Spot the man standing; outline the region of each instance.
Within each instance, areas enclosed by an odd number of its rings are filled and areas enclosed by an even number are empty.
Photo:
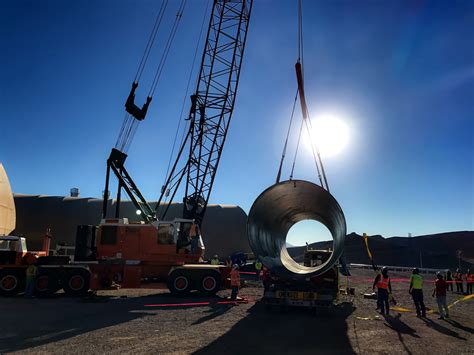
[[[473,290],[474,274],[471,273],[470,269],[468,269],[466,274],[466,278],[467,292],[466,290],[467,295],[469,295],[473,293]]]
[[[216,256],[215,254],[211,260],[211,265],[219,265],[220,263],[220,261],[218,256],[216,253]]]
[[[26,278],[25,297],[28,298],[32,298],[34,293],[35,288],[36,278],[38,271],[37,267],[36,262],[34,263],[29,265],[26,270]]]
[[[451,290],[449,291],[453,292],[453,280],[451,270],[448,269],[446,273],[447,290]]]
[[[410,281],[409,292],[412,297],[416,308],[417,316],[426,317],[426,308],[423,299],[423,280],[419,273],[419,269],[414,267],[411,277]]]
[[[433,289],[432,297],[433,296],[434,297],[436,293],[436,299],[438,306],[440,317],[437,319],[440,319],[449,318],[447,302],[446,301],[446,295],[447,285],[441,272],[437,272],[437,279],[435,282],[435,289]]]
[[[191,253],[192,255],[196,254],[197,249],[199,242],[200,232],[199,227],[195,220],[194,219],[190,228],[189,235],[191,243]]]
[[[232,291],[231,296],[231,300],[234,301],[237,299],[239,289],[240,285],[240,275],[237,264],[234,264],[230,273],[231,289]]]
[[[390,279],[388,275],[388,268],[383,266],[381,274],[378,274],[374,280],[373,287],[374,291],[376,286],[378,290],[377,295],[377,305],[381,310],[381,314],[389,314],[389,295],[392,291]]]
[[[460,269],[458,268],[456,271],[455,275],[454,275],[456,283],[457,291],[457,292],[462,294],[464,293],[463,288],[463,275]]]
[[[262,264],[258,258],[255,262],[255,266],[256,278],[258,282],[260,278],[260,273],[262,268]]]

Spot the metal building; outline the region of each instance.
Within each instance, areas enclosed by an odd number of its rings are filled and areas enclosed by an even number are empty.
[[[96,225],[100,224],[102,209],[102,199],[92,198],[53,196],[15,194],[14,198],[17,214],[17,224],[14,233],[18,235],[24,235],[27,239],[29,248],[33,250],[41,247],[41,240],[47,228],[51,228],[53,238],[51,244],[53,248],[60,243],[72,246],[74,245],[77,226],[83,224]],[[202,234],[206,247],[205,257],[209,258],[215,254],[224,257],[238,251],[250,252],[246,231],[247,215],[239,206],[209,205],[202,226]],[[131,221],[139,221],[140,217],[136,213],[136,209],[130,201],[121,201],[121,217],[127,217]],[[181,216],[182,204],[173,204],[168,214],[169,219]],[[108,210],[112,214],[115,210],[115,200],[109,200]]]

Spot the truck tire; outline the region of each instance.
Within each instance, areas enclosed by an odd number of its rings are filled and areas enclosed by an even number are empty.
[[[182,270],[176,270],[171,273],[169,277],[168,283],[168,287],[171,293],[175,295],[187,295],[192,289],[192,284],[191,279],[189,273]]]
[[[25,278],[22,272],[15,270],[4,270],[0,272],[0,295],[5,296],[13,296],[23,291],[25,287]]]
[[[208,296],[213,296],[220,290],[221,286],[221,274],[215,271],[207,271],[199,280],[198,288],[201,293]]]
[[[56,292],[59,288],[59,282],[58,277],[55,273],[45,272],[40,272],[35,282],[35,295],[39,297],[46,297],[50,296]]]
[[[65,275],[62,280],[62,285],[66,295],[71,296],[77,296],[81,297],[86,295],[89,289],[90,283],[90,271],[83,269],[75,269],[68,271]]]

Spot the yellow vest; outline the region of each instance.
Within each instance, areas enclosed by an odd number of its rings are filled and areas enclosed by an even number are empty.
[[[413,274],[411,277],[412,288],[415,289],[422,289],[423,284],[423,280],[421,276],[416,274]]]
[[[37,271],[37,267],[34,265],[29,265],[26,270],[26,276],[28,277],[32,277],[36,276]]]

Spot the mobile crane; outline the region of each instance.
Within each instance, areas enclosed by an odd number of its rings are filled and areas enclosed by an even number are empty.
[[[221,266],[200,263],[205,248],[201,238],[194,254],[179,246],[188,244],[187,237],[193,222],[200,226],[203,220],[233,112],[253,0],[214,0],[196,88],[192,96],[188,119],[189,127],[164,185],[158,202],[154,209],[148,204],[124,166],[127,155],[117,147],[113,149],[107,162],[105,191],[108,191],[111,170],[118,179],[117,200],[115,218],[107,218],[107,194],[104,195],[103,219],[97,230],[95,243],[97,263],[89,266],[91,274],[91,289],[100,289],[115,283],[128,288],[140,287],[147,280],[166,282],[172,294],[185,294],[195,289],[206,294],[215,294],[224,284],[229,270]],[[142,219],[142,223],[131,223],[119,215],[121,189],[127,193]],[[141,110],[134,103],[135,91],[139,83],[134,82],[125,106],[133,121],[143,121],[151,99],[150,95]],[[182,218],[166,221],[167,212],[184,179],[185,190]],[[119,138],[123,146],[129,145],[127,133]]]
[[[162,68],[173,39],[186,2],[182,0],[151,89],[144,105],[140,108],[134,103],[139,80],[168,2],[163,2],[130,92],[125,104],[126,114],[119,138],[107,161],[106,177],[102,220],[100,226],[79,226],[76,238],[76,251],[74,263],[66,262],[56,265],[40,266],[41,277],[37,281],[36,292],[43,295],[52,293],[62,288],[70,295],[85,295],[89,289],[96,290],[118,286],[124,288],[140,288],[146,283],[165,283],[173,294],[187,294],[194,289],[211,296],[226,284],[229,269],[223,266],[200,263],[204,252],[202,238],[193,254],[187,249],[189,230],[193,223],[200,226],[204,217],[234,108],[253,0],[214,0],[212,6],[196,89],[191,98],[191,105],[188,118],[189,128],[179,148],[176,159],[167,177],[155,209],[147,202],[125,167],[126,152],[139,122],[145,119]],[[25,252],[20,250],[17,254],[23,257],[21,265],[0,266],[1,285],[0,294],[13,295],[23,291],[26,265],[33,263],[39,264],[40,253],[29,253],[28,261],[24,258]],[[122,189],[126,192],[143,221],[139,223],[129,222],[127,218],[120,218],[120,203]],[[167,212],[181,185],[185,179],[182,218],[166,221]],[[107,218],[107,204],[111,170],[117,179],[118,185],[115,218]],[[19,240],[8,240],[2,243],[14,243],[19,244]]]

